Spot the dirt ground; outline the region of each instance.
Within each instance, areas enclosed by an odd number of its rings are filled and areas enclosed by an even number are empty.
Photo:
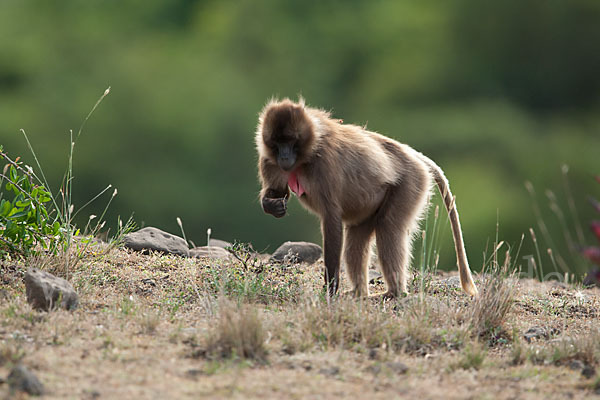
[[[28,398],[25,393],[12,391],[6,379],[11,369],[20,363],[34,373],[44,385],[46,399],[310,398],[314,399],[347,398],[497,399],[600,398],[600,379],[596,370],[600,355],[599,333],[600,291],[552,282],[506,279],[495,287],[479,276],[481,293],[497,293],[486,300],[472,300],[457,287],[451,274],[438,273],[420,278],[407,298],[383,303],[379,300],[361,301],[342,297],[328,305],[322,294],[321,262],[311,266],[249,266],[233,260],[186,259],[158,254],[144,255],[120,249],[107,253],[89,251],[78,265],[67,268],[57,259],[32,259],[25,261],[5,261],[0,264],[0,397],[5,398]],[[32,264],[69,279],[80,295],[80,307],[74,311],[35,312],[27,302],[22,274]],[[371,284],[371,292],[383,291],[383,282]],[[500,291],[508,296],[503,304]]]

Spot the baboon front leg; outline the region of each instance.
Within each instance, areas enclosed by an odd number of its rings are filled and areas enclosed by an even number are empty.
[[[322,221],[322,229],[324,245],[325,277],[325,282],[329,295],[332,296],[336,294],[339,286],[340,260],[343,236],[342,235],[342,223],[341,218],[333,216],[326,216]]]
[[[372,224],[363,223],[359,225],[346,227],[345,231],[344,248],[344,257],[349,277],[353,287],[353,294],[357,297],[368,297],[368,264],[370,252],[370,242],[373,232],[373,228]]]

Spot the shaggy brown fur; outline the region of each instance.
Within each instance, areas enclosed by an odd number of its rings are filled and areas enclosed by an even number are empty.
[[[477,292],[468,265],[458,215],[448,183],[441,169],[432,161],[409,146],[354,125],[342,124],[325,111],[307,107],[302,99],[297,104],[287,99],[281,101],[270,101],[261,112],[256,137],[256,143],[259,156],[259,175],[262,186],[261,200],[264,211],[278,217],[284,216],[290,192],[288,185],[295,176],[304,193],[299,196],[300,203],[321,218],[324,245],[325,279],[330,294],[335,294],[339,285],[340,258],[342,251],[355,296],[368,296],[367,266],[372,238],[374,234],[382,270],[388,289],[385,296],[395,297],[407,291],[407,269],[410,262],[412,235],[418,228],[418,222],[425,208],[433,179],[441,192],[451,220],[462,287],[469,294],[476,296]]]

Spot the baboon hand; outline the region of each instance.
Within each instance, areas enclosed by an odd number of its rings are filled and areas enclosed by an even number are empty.
[[[262,202],[262,207],[265,213],[271,214],[277,218],[280,218],[286,215],[287,209],[287,198],[271,198],[263,197]]]

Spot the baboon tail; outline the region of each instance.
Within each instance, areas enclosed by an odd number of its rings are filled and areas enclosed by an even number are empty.
[[[464,243],[459,217],[455,202],[455,197],[451,194],[449,183],[442,170],[435,162],[423,155],[423,159],[429,167],[444,201],[451,223],[457,259],[457,263],[460,277],[461,286],[465,292],[472,296],[476,296],[478,292],[472,277],[467,258]]]

